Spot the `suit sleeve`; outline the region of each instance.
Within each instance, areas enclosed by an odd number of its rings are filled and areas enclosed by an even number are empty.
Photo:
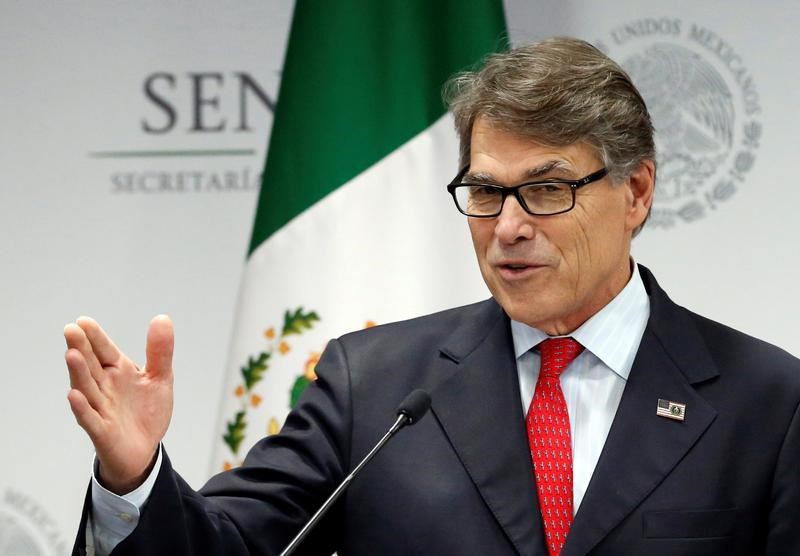
[[[251,449],[241,467],[215,476],[199,491],[194,491],[174,470],[166,454],[150,498],[142,509],[139,526],[114,549],[112,556],[139,555],[183,555],[234,556],[279,554],[349,471],[351,418],[349,373],[344,352],[337,341],[331,341],[317,366],[318,380],[307,388],[279,434],[264,438]],[[341,515],[335,506],[300,547],[297,554],[310,555],[330,555],[338,547]],[[85,532],[82,528],[78,535],[74,554],[80,554]]]
[[[769,556],[775,556],[791,554],[800,554],[800,405],[798,405],[788,429],[778,460],[772,492],[772,503],[769,516],[767,544],[765,554]]]

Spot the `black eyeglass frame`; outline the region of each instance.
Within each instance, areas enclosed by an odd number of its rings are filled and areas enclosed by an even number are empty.
[[[523,209],[529,214],[535,216],[551,216],[568,212],[575,207],[576,199],[576,190],[605,177],[609,172],[608,168],[604,167],[582,178],[575,180],[550,179],[523,183],[515,186],[508,187],[490,184],[474,183],[462,183],[461,181],[470,167],[465,165],[447,187],[447,191],[450,193],[459,212],[471,218],[493,218],[500,215],[507,196],[513,195]],[[533,185],[546,185],[549,184],[562,184],[569,185],[572,196],[571,205],[566,209],[552,213],[537,213],[530,210],[519,192],[521,188]],[[460,208],[456,195],[456,189],[460,187],[473,187],[475,186],[487,187],[499,191],[502,197],[498,212],[491,214],[484,214],[480,215],[470,214]]]

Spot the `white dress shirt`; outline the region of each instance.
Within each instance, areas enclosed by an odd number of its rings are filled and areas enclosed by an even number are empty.
[[[649,317],[649,300],[636,265],[632,263],[633,269],[632,276],[625,288],[602,309],[569,335],[586,348],[560,375],[560,382],[567,406],[570,424],[573,456],[573,511],[577,513],[606,440]],[[522,406],[526,412],[532,400],[540,369],[540,354],[532,348],[549,337],[544,332],[512,320],[511,327],[519,377]]]
[[[574,512],[578,510],[598,460],[616,412],[649,316],[649,300],[636,265],[632,263],[633,273],[626,287],[607,305],[571,334],[586,349],[561,373],[560,380],[569,412],[573,454],[573,482]],[[162,455],[160,449],[158,458],[146,482],[130,494],[118,496],[102,487],[93,474],[92,485],[92,512],[87,528],[87,555],[105,556],[136,528],[142,507],[149,497],[161,466]],[[518,370],[523,408],[527,409],[531,402],[539,372],[540,356],[531,349],[548,337],[544,332],[515,321],[510,321]]]
[[[92,510],[86,525],[86,550],[87,556],[106,556],[123,540],[132,533],[138,523],[141,509],[148,499],[153,488],[164,457],[160,446],[157,459],[151,472],[143,484],[133,491],[120,497],[109,491],[100,484],[96,477],[97,461],[92,474]]]

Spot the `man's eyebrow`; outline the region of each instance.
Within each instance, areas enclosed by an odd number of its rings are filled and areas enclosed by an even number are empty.
[[[565,161],[561,160],[550,160],[538,166],[531,168],[525,172],[525,180],[533,180],[545,177],[553,177],[552,174],[557,174],[559,178],[567,178],[572,177],[573,173],[572,167]],[[496,185],[502,185],[491,173],[479,172],[468,172],[463,176],[463,181],[489,184]]]
[[[551,160],[539,166],[529,169],[526,173],[526,178],[534,179],[550,175],[551,174],[559,174],[563,176],[571,176],[573,173],[573,168],[566,161],[560,160]]]

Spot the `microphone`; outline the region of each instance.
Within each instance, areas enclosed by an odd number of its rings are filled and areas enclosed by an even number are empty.
[[[397,412],[398,416],[403,415],[407,418],[406,422],[400,427],[407,425],[412,425],[419,421],[429,410],[431,403],[430,395],[425,391],[420,389],[416,389],[409,394],[398,407]]]
[[[417,389],[409,394],[398,407],[396,420],[387,432],[361,461],[340,484],[283,551],[279,556],[289,556],[325,514],[344,491],[356,475],[399,430],[406,426],[412,425],[419,421],[429,410],[431,403],[430,395],[425,390]]]

